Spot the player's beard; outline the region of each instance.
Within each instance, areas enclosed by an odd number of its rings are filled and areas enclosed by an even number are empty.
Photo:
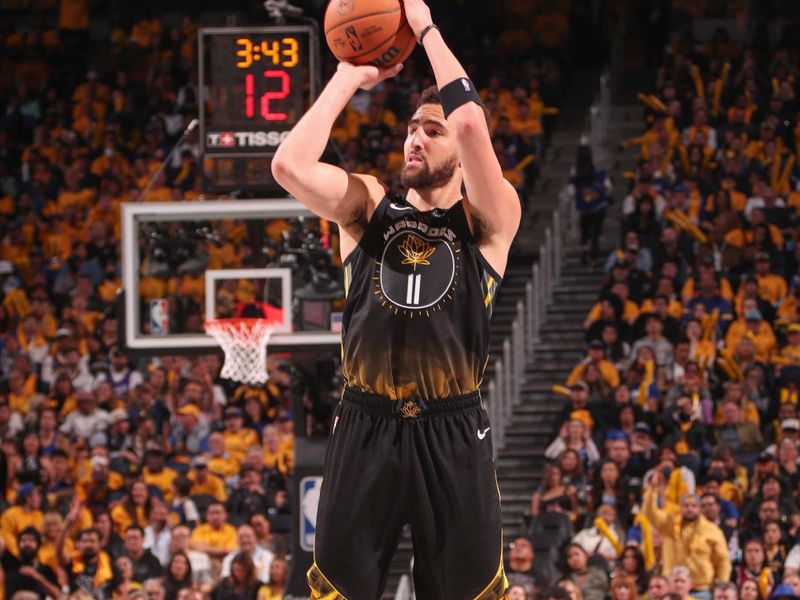
[[[409,170],[408,165],[404,166],[401,172],[401,184],[406,188],[412,188],[418,190],[433,189],[442,187],[451,181],[458,165],[458,157],[455,155],[448,159],[440,166],[434,170],[430,169],[428,162],[424,158],[419,164],[419,168],[414,171]]]

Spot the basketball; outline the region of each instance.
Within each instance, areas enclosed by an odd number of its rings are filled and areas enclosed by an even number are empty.
[[[329,3],[324,20],[324,32],[329,47],[338,60],[358,65],[371,65],[381,68],[386,68],[405,60],[413,51],[416,41],[413,31],[407,22],[401,3],[397,0],[333,0]]]

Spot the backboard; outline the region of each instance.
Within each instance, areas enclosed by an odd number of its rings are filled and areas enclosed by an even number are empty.
[[[344,301],[344,287],[338,261],[338,242],[335,229],[293,199],[131,203],[122,207],[122,250],[123,280],[121,329],[124,348],[131,354],[205,353],[219,349],[214,339],[202,330],[205,320],[234,317],[265,317],[278,324],[269,344],[270,350],[295,351],[334,350],[340,343],[341,312]]]

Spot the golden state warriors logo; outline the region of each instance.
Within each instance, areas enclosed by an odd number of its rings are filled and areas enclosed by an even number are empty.
[[[401,311],[405,314],[421,311],[429,317],[430,311],[440,309],[440,304],[452,298],[452,290],[455,286],[456,275],[458,268],[458,253],[446,239],[430,238],[418,232],[402,231],[387,241],[376,277],[376,293],[383,304],[394,310],[396,314]]]
[[[408,234],[397,248],[404,257],[400,264],[411,265],[416,272],[416,266],[421,265],[430,266],[431,263],[427,260],[436,250],[435,246],[424,241],[416,235]]]

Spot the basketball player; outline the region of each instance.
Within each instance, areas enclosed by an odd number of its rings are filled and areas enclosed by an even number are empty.
[[[409,193],[404,197],[390,196],[379,180],[319,162],[336,118],[359,88],[370,88],[399,72],[400,65],[385,70],[342,63],[317,100],[281,145],[271,166],[277,182],[318,215],[339,224],[347,296],[342,328],[344,392],[336,411],[328,447],[317,520],[315,562],[308,574],[312,598],[368,600],[380,599],[403,525],[409,523],[413,532],[415,592],[420,600],[503,599],[507,586],[502,565],[501,513],[494,469],[488,416],[481,406],[479,388],[488,356],[489,316],[521,214],[517,193],[504,178],[493,150],[484,112],[471,81],[442,38],[423,0],[404,0],[407,19],[430,60],[438,86],[425,91],[408,127],[401,178]]]

